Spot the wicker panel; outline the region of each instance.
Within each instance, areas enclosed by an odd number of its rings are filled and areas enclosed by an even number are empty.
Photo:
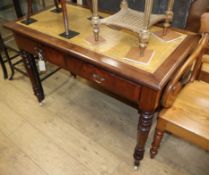
[[[139,33],[142,28],[143,28],[144,20],[144,12],[139,12],[135,10],[129,8],[127,9],[122,9],[117,13],[109,17],[102,19],[101,22],[103,24],[109,25],[113,25],[131,30],[135,32]],[[166,17],[166,15],[162,15],[152,14],[150,20],[149,28],[155,24],[165,19]]]

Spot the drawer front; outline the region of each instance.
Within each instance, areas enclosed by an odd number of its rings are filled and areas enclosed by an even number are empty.
[[[26,37],[17,35],[16,38],[17,44],[19,48],[27,51],[35,55],[37,55],[37,50],[41,50],[45,59],[54,64],[70,71],[73,73],[78,75],[84,78],[94,82],[116,94],[120,95],[120,96],[135,102],[139,102],[138,101],[140,94],[140,86],[129,81],[121,78],[117,76],[106,71],[100,69],[90,64],[75,58],[67,56],[65,58],[64,54],[57,50],[43,45],[41,45],[37,42],[26,38]]]
[[[140,86],[131,82],[121,78],[113,74],[109,73],[94,66],[77,59],[72,58],[68,58],[66,59],[67,63],[67,69],[71,71],[72,73],[76,74],[101,86],[109,90],[114,93],[137,103],[140,95]]]
[[[40,50],[43,55],[44,59],[45,59],[54,64],[63,68],[67,67],[66,66],[64,55],[59,51],[55,49],[42,45],[37,42],[30,39],[25,38],[27,37],[16,35],[18,36],[15,36],[18,47],[20,50],[24,50],[31,53],[35,55],[37,55],[37,54]]]
[[[54,64],[60,67],[65,68],[66,68],[66,64],[64,55],[60,52],[52,48],[47,47],[43,47],[43,54],[45,55],[43,55],[45,59]]]
[[[16,35],[14,34],[17,45],[20,50],[24,50],[30,53],[35,54],[35,48],[38,48],[39,44],[36,42],[32,40],[20,35]]]

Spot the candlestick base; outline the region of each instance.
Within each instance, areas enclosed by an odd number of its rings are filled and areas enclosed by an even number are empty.
[[[68,39],[72,38],[80,34],[81,33],[79,33],[75,31],[69,30],[69,34],[67,36],[66,32],[60,34],[60,36],[61,36]]]
[[[95,37],[92,35],[88,37],[87,36],[86,41],[87,41],[93,45],[97,45],[106,41],[103,37],[99,36],[99,37],[98,41],[95,41]]]
[[[143,57],[140,53],[140,48],[138,47],[134,47],[132,48],[131,48],[124,59],[128,61],[130,61],[137,64],[138,63],[148,65],[152,59],[154,55],[155,52],[152,50],[145,49]]]
[[[28,18],[30,19],[26,19],[20,22],[26,25],[29,25],[35,22],[37,22],[37,20],[32,18]]]
[[[153,33],[156,37],[163,41],[168,42],[174,41],[175,40],[181,37],[182,35],[175,31],[168,29],[167,28],[167,33],[164,35],[162,30],[154,32]]]
[[[91,21],[92,20],[92,16],[90,17],[86,18]],[[101,16],[99,16],[99,19],[103,19],[103,17]]]
[[[56,13],[61,13],[62,12],[62,8],[56,8],[50,11]]]

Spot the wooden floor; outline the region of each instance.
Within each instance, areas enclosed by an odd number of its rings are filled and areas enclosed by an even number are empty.
[[[160,151],[157,157],[153,160],[149,158],[148,151],[153,133],[153,129],[147,145],[147,152],[139,170],[134,172],[132,164],[133,162],[132,156],[135,143],[136,130],[138,118],[137,110],[134,108],[110,96],[94,87],[81,78],[74,79],[69,73],[62,70],[48,79],[43,84],[46,95],[46,99],[43,106],[39,106],[32,92],[30,84],[28,79],[17,73],[13,81],[0,79],[0,175],[137,175],[209,175],[209,153],[190,144],[167,134],[164,138]],[[0,70],[0,78],[3,74]]]

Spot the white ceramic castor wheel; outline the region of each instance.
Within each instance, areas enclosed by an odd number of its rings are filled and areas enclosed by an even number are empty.
[[[134,167],[134,171],[138,171],[139,168],[140,167],[135,165]]]
[[[44,104],[43,100],[42,102],[39,103],[40,106],[43,106]]]

